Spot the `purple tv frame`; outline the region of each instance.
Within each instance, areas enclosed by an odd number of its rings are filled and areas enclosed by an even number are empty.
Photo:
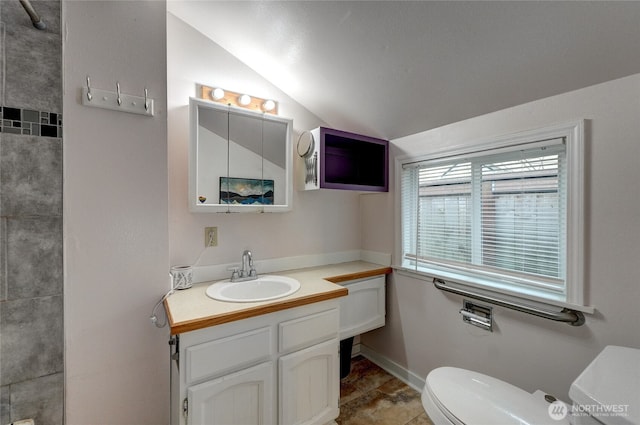
[[[320,127],[320,180],[319,184],[320,188],[350,190],[384,192],[388,192],[389,146],[389,142],[385,140],[344,131],[324,127]],[[326,182],[327,154],[326,135],[331,135],[359,142],[363,142],[383,146],[384,157],[383,162],[383,167],[380,171],[383,175],[383,185],[370,185]]]

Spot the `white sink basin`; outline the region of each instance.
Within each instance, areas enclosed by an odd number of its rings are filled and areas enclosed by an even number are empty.
[[[217,282],[209,286],[206,290],[206,295],[216,300],[228,302],[257,302],[271,300],[281,298],[292,294],[299,290],[301,284],[295,279],[283,276],[269,275],[263,275],[254,280],[236,282],[226,281]]]

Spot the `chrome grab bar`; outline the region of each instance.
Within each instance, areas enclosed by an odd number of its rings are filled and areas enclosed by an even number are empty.
[[[529,314],[555,321],[568,323],[573,326],[582,326],[585,322],[584,314],[580,311],[564,308],[559,312],[554,312],[499,299],[489,296],[479,294],[469,291],[463,289],[455,288],[448,286],[444,280],[438,278],[434,278],[433,283],[436,288],[445,291],[479,300],[504,307]]]

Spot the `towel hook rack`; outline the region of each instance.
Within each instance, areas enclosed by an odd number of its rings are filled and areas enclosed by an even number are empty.
[[[122,93],[120,83],[116,81],[116,92],[100,89],[92,88],[90,78],[87,74],[86,80],[87,86],[82,88],[82,105],[87,106],[137,114],[148,116],[154,116],[154,99],[149,97],[148,91],[147,87],[144,87],[144,96],[139,96]]]

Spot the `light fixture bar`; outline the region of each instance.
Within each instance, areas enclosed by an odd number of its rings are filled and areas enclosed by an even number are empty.
[[[239,93],[220,88],[221,87],[212,87],[201,85],[200,88],[200,98],[207,100],[252,110],[258,112],[262,112],[277,115],[278,113],[278,102],[271,99],[265,99],[249,95],[245,93]],[[248,103],[242,103],[247,101],[248,97]]]

